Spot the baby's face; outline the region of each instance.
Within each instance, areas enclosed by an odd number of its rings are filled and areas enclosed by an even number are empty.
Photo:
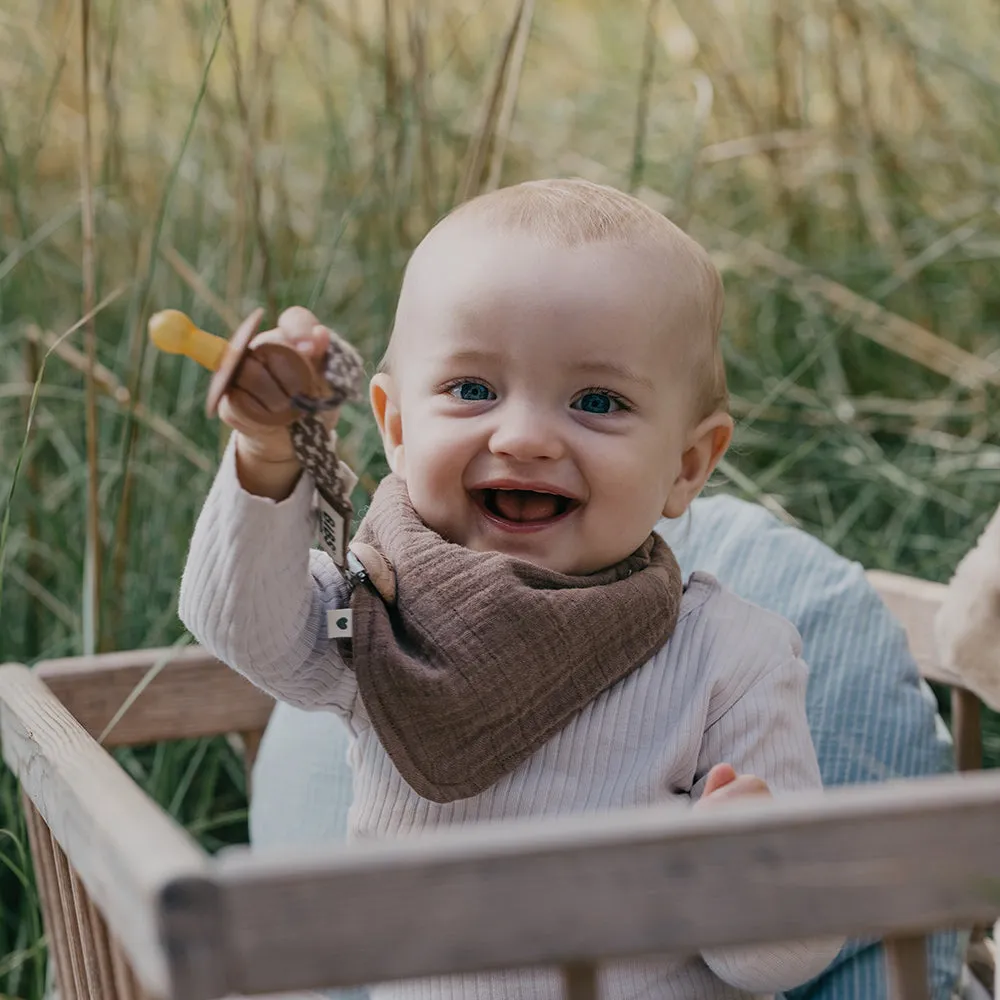
[[[372,399],[392,469],[404,478],[420,519],[445,538],[474,550],[503,552],[565,574],[586,574],[617,563],[641,545],[661,515],[679,516],[710,473],[693,441],[705,428],[696,426],[696,391],[683,331],[664,331],[664,316],[670,316],[670,292],[644,252],[603,243],[568,249],[542,245],[529,235],[478,228],[470,235],[449,234],[412,263],[400,301],[389,371],[373,379]],[[728,440],[728,417],[720,415],[723,433],[712,437],[720,454]]]

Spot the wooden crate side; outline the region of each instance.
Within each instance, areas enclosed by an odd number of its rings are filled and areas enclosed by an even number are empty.
[[[905,629],[910,650],[922,675],[927,679],[955,688],[965,688],[961,677],[941,663],[934,631],[934,618],[942,602],[946,589],[945,585],[887,571],[869,570],[865,576],[891,612]]]
[[[908,644],[922,675],[927,679],[951,687],[952,728],[957,768],[963,771],[979,769],[982,765],[981,702],[977,695],[966,688],[960,676],[940,662],[934,629],[934,621],[946,590],[946,586],[903,575],[881,571],[869,571],[867,577],[893,615],[898,619],[906,631]]]
[[[248,993],[355,985],[379,980],[500,968],[547,966],[641,954],[691,954],[704,948],[835,935],[876,935],[902,939],[890,953],[897,981],[905,985],[920,975],[911,939],[933,929],[991,920],[1000,914],[1000,856],[995,847],[1000,820],[1000,774],[982,773],[831,790],[822,796],[800,795],[775,804],[752,803],[705,815],[667,808],[450,830],[401,841],[283,857],[230,853],[217,860],[216,875],[227,917],[235,989]]]
[[[132,745],[231,733],[263,731],[274,705],[272,699],[202,648],[197,646],[180,649],[146,649],[38,662],[33,669],[92,737],[100,739],[121,709],[153,672],[153,676],[102,740],[105,746]]]
[[[162,890],[179,879],[203,876],[208,870],[208,858],[195,842],[150,800],[86,732],[37,675],[22,665],[0,666],[0,740],[4,757],[45,827],[33,822],[34,840],[39,843],[47,830],[58,846],[43,880],[60,904],[58,911],[51,903],[48,910],[60,924],[55,930],[57,958],[82,989],[100,970],[99,964],[88,968],[74,952],[73,941],[86,926],[90,900],[98,908],[111,936],[120,943],[143,989],[155,997],[170,995],[168,965],[160,938],[158,900]],[[102,963],[104,957],[91,954],[88,961]],[[74,891],[75,878],[86,892]]]
[[[904,937],[886,939],[884,944],[887,979],[887,987],[891,1000],[931,1000],[929,985],[927,959],[927,939],[921,936]]]

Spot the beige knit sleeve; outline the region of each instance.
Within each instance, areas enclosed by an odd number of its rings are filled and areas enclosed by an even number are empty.
[[[347,606],[347,584],[325,552],[309,548],[313,537],[311,478],[304,474],[291,495],[280,503],[245,492],[236,473],[234,444],[231,439],[196,524],[181,581],[178,612],[183,623],[202,646],[275,698],[308,710],[332,710],[350,718],[357,702],[356,681],[326,633],[326,611]]]
[[[807,668],[798,655],[786,656],[759,676],[705,732],[697,772],[701,776],[692,792],[692,800],[700,798],[707,773],[717,763],[730,763],[738,774],[752,774],[765,780],[775,797],[790,792],[821,788],[821,776],[804,709]],[[767,946],[709,949],[701,954],[705,962],[724,982],[752,993],[773,993],[793,988],[815,977],[831,963],[844,943],[843,939],[826,939],[815,941],[782,943]]]

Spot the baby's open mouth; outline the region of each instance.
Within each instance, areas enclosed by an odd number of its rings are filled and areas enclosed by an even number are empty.
[[[568,513],[579,505],[578,501],[560,494],[518,489],[489,489],[472,490],[472,495],[481,508],[495,519],[518,524],[538,524],[554,520]]]

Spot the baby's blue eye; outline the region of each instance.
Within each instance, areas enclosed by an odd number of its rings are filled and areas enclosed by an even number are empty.
[[[618,401],[607,392],[587,392],[572,404],[584,412],[594,414],[607,414],[620,407]]]
[[[463,381],[452,386],[449,391],[453,395],[465,401],[486,401],[494,397],[490,389],[482,383],[470,381]]]

